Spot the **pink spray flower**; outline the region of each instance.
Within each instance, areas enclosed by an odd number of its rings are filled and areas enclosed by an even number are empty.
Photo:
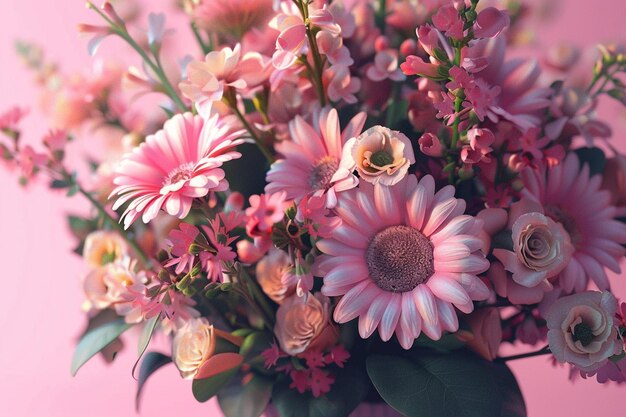
[[[426,155],[433,157],[439,157],[443,156],[444,148],[441,142],[437,136],[432,133],[425,133],[419,138],[418,143],[420,147],[420,151]]]
[[[437,64],[427,63],[421,58],[413,55],[407,57],[405,62],[400,65],[401,69],[405,75],[417,75],[429,77],[436,78],[440,75],[438,71],[439,67]]]
[[[473,310],[473,300],[487,299],[490,291],[477,276],[490,266],[481,250],[482,242],[479,235],[483,222],[464,214],[465,201],[454,198],[455,187],[447,186],[436,192],[434,179],[427,175],[419,182],[411,175],[393,187],[362,183],[358,189],[342,195],[335,210],[343,222],[329,239],[320,240],[316,245],[324,255],[318,263],[316,274],[325,278],[322,293],[328,296],[341,297],[334,311],[334,320],[341,324],[358,317],[360,335],[364,338],[370,337],[377,327],[383,341],[389,340],[395,332],[402,347],[409,349],[422,331],[431,339],[438,340],[444,329],[453,332],[458,329],[458,319],[454,306],[467,314]]]
[[[206,196],[211,191],[223,191],[229,188],[223,171],[220,167],[224,162],[241,157],[233,148],[244,141],[236,138],[243,133],[239,131],[229,133],[230,127],[224,124],[215,116],[205,122],[201,117],[188,113],[176,115],[166,122],[163,129],[147,137],[145,142],[124,156],[116,170],[114,182],[117,186],[111,194],[119,196],[113,207],[114,211],[124,204],[129,203],[122,216],[126,229],[141,215],[145,224],[156,217],[161,209],[173,216],[184,218],[189,212],[194,199]]]
[[[449,3],[439,8],[432,18],[432,22],[437,29],[445,33],[447,36],[456,40],[460,40],[464,37],[463,22],[458,11],[454,5]]]
[[[240,43],[233,48],[225,47],[219,51],[209,52],[203,61],[194,60],[188,64],[187,71],[188,77],[186,81],[181,82],[179,86],[184,96],[195,102],[199,113],[205,117],[209,116],[211,108],[213,102],[221,100],[226,88],[241,90],[251,89],[259,85],[267,79],[269,75],[267,71],[269,61],[259,53],[249,52],[242,56]]]
[[[474,35],[477,39],[482,38],[492,38],[498,36],[510,23],[510,19],[508,13],[499,10],[493,7],[487,7],[479,12],[474,27]]]

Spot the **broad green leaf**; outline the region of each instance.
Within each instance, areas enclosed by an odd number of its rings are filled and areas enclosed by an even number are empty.
[[[195,398],[200,402],[204,402],[208,400],[218,393],[223,388],[228,384],[238,371],[243,361],[243,356],[236,353],[221,353],[213,356],[206,361],[199,370],[192,384],[192,391]]]
[[[143,388],[147,380],[152,374],[165,365],[171,362],[171,357],[157,352],[147,352],[141,364],[139,374],[137,390],[135,400],[136,410],[139,411],[140,405],[140,399]]]
[[[294,389],[289,388],[290,381],[289,377],[281,377],[274,387],[272,395],[272,402],[279,412],[281,417],[346,417],[364,400],[371,386],[368,381],[364,369],[358,366],[348,364],[345,368],[333,370],[335,379],[330,392],[318,398],[314,398],[309,392],[302,394]]]
[[[272,379],[256,375],[245,385],[233,385],[225,388],[217,394],[219,404],[226,417],[259,417],[265,409],[271,398],[273,383]]]
[[[374,355],[367,358],[367,371],[375,387],[383,399],[394,408],[409,417],[526,417],[526,412],[524,402],[515,378],[506,365],[488,362],[466,352],[458,351],[453,354],[414,353],[410,358],[398,356]]]
[[[72,376],[75,376],[78,370],[90,359],[110,343],[116,339],[133,325],[125,323],[123,319],[119,319],[105,324],[86,333],[79,342],[77,346],[72,360],[71,369]]]

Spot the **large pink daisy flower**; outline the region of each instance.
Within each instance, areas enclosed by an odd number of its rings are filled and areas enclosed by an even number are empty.
[[[577,155],[571,152],[563,163],[550,169],[543,168],[538,170],[528,168],[521,173],[524,184],[523,196],[536,200],[544,206],[545,213],[555,221],[560,222],[569,234],[575,249],[571,260],[559,276],[558,286],[567,293],[585,291],[590,278],[600,290],[607,290],[610,286],[604,267],[608,268],[616,273],[620,272],[619,260],[625,255],[625,249],[620,245],[626,242],[626,225],[614,219],[616,215],[616,208],[610,205],[611,196],[608,191],[600,189],[602,179],[601,175],[590,176],[589,166],[585,164],[581,167]]]
[[[455,187],[447,186],[435,193],[435,183],[431,176],[425,177],[418,183],[412,175],[393,187],[363,184],[358,189],[342,195],[336,208],[337,214],[343,221],[330,238],[319,241],[316,245],[323,253],[316,272],[324,276],[323,295],[342,296],[334,312],[334,320],[342,324],[359,316],[358,326],[361,337],[367,338],[378,328],[382,340],[387,341],[395,333],[401,345],[407,350],[422,331],[432,339],[440,339],[443,330],[454,332],[458,329],[458,319],[454,307],[466,313],[473,311],[473,300],[484,300],[490,292],[477,275],[488,269],[489,263],[480,249],[481,241],[478,236],[482,228],[482,221],[464,213],[465,201],[454,198]]]
[[[223,162],[238,158],[242,155],[232,149],[244,141],[238,138],[243,131],[229,132],[229,126],[221,123],[217,115],[206,121],[201,117],[186,113],[176,115],[165,123],[163,129],[147,137],[145,142],[123,157],[115,172],[114,183],[117,187],[110,194],[119,196],[113,207],[114,211],[125,203],[130,202],[123,214],[125,228],[129,227],[141,213],[143,222],[147,223],[156,217],[161,209],[174,216],[184,218],[189,213],[194,198],[204,197],[211,191],[225,191],[228,187],[224,171],[220,168]]]
[[[300,200],[304,196],[312,195],[326,198],[326,205],[330,208],[335,206],[337,201],[336,193],[356,187],[358,180],[352,173],[354,169],[354,163],[351,158],[342,158],[343,147],[347,140],[360,134],[366,119],[365,113],[358,113],[349,123],[341,133],[337,110],[327,108],[322,110],[318,117],[314,116],[315,126],[310,125],[298,115],[289,125],[289,129],[291,140],[286,140],[276,145],[276,149],[284,158],[277,161],[273,164],[266,177],[268,184],[265,189],[266,193],[271,194],[286,191],[288,199]]]

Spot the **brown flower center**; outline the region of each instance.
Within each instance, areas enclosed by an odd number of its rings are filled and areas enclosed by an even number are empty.
[[[376,234],[371,241],[367,249],[366,258],[370,277],[378,287],[386,291],[395,292],[407,292],[412,290],[420,284],[425,282],[434,274],[434,265],[433,248],[428,238],[414,228],[402,225],[389,227]]]
[[[334,175],[339,166],[339,162],[335,157],[327,156],[315,162],[317,163],[312,167],[309,179],[309,185],[315,190],[324,190],[328,188],[333,175]]]

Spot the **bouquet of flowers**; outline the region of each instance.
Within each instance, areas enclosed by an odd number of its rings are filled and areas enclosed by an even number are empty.
[[[89,216],[69,215],[69,225],[78,242],[77,252],[91,269],[82,281],[88,325],[77,346],[71,366],[73,374],[99,352],[110,361],[121,348],[120,336],[138,326],[137,399],[150,375],[171,361],[190,383],[194,397],[201,402],[216,396],[226,417],[367,415],[368,404],[378,404],[378,415],[393,411],[409,416],[526,416],[524,400],[506,361],[544,354],[571,368],[571,376],[618,382],[626,381],[626,309],[611,292],[606,270],[618,273],[626,250],[626,158],[609,144],[610,126],[596,118],[596,103],[605,96],[626,103],[626,54],[618,46],[602,46],[585,82],[571,82],[569,70],[579,54],[563,48],[541,67],[533,61],[509,56],[523,23],[524,6],[472,0],[180,0],[179,33],[189,28],[194,40],[184,51],[165,48],[172,33],[163,14],[149,14],[146,22],[128,2],[87,3],[99,23],[81,24],[78,30],[91,36],[88,46],[92,55],[106,38],[120,38],[140,56],[143,66],[131,67],[104,61],[87,76],[68,76],[45,61],[40,48],[21,42],[17,51],[36,74],[53,127],[38,150],[20,141],[19,121],[27,112],[18,106],[0,115],[0,154],[5,165],[16,170],[23,185],[45,172],[51,179],[50,187],[85,197],[95,208]],[[107,151],[90,161],[87,174],[69,164],[65,153],[72,139],[96,135],[105,138]],[[171,352],[152,351],[149,342],[157,331],[169,336]],[[499,356],[501,345],[527,344],[523,354]]]

